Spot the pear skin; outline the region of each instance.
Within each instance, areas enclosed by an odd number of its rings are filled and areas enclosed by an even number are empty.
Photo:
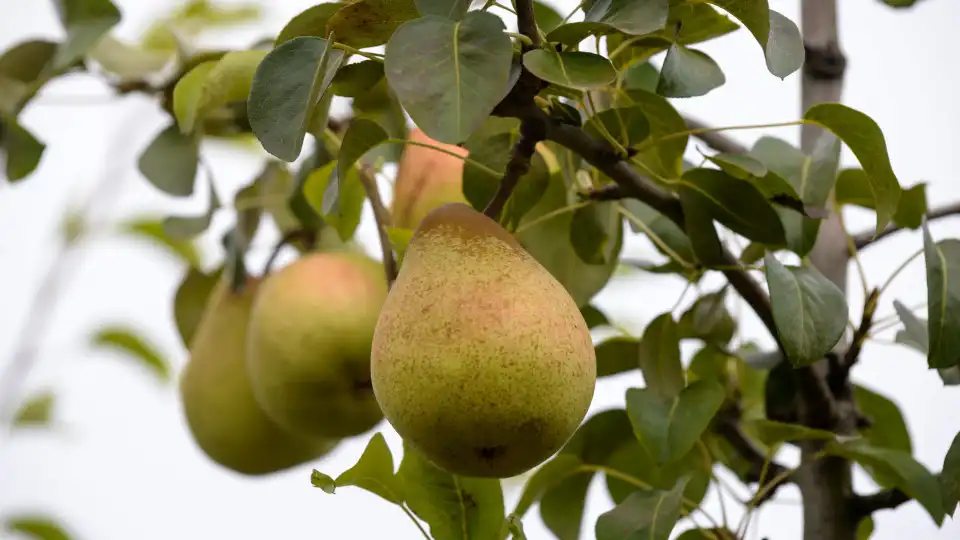
[[[337,440],[309,439],[284,431],[265,415],[254,398],[246,368],[246,341],[250,309],[260,281],[254,278],[249,280],[241,292],[235,294],[223,280],[213,290],[190,345],[190,357],[180,376],[179,389],[186,421],[193,438],[204,453],[214,461],[227,468],[245,475],[263,475],[279,471],[326,455],[338,444]]]
[[[500,225],[467,205],[453,202],[433,210],[419,225],[406,252],[404,263],[381,311],[374,336],[371,369],[374,392],[388,421],[399,434],[432,462],[451,473],[465,476],[505,478],[522,474],[549,458],[572,436],[586,414],[593,397],[596,380],[596,358],[589,330],[575,302],[557,280],[522,248]]]
[[[429,212],[445,203],[460,202],[467,202],[462,190],[463,160],[431,148],[409,144],[405,147],[398,166],[392,205],[393,226],[402,228],[415,229],[419,223]],[[410,131],[408,138],[413,141],[432,145],[464,157],[469,153],[466,149],[450,144],[438,142],[425,135],[418,127]]]
[[[370,385],[370,353],[373,334],[379,312],[387,293],[387,285],[381,264],[359,252],[311,252],[267,277],[256,298],[251,316],[248,361],[256,398],[267,414],[284,428],[306,435],[338,438],[358,435],[370,430],[384,418]]]

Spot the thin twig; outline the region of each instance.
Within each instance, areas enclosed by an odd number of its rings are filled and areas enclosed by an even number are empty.
[[[301,240],[311,246],[315,244],[316,240],[316,234],[313,230],[297,228],[286,232],[275,245],[271,254],[265,264],[262,273],[263,278],[269,275],[282,248],[287,245],[295,241]]]
[[[359,176],[370,201],[378,231],[382,251],[384,270],[387,282],[391,287],[397,276],[398,270],[387,228],[391,226],[391,216],[381,198],[374,174],[368,167],[362,167]]]
[[[852,235],[853,242],[857,249],[862,249],[888,236],[903,230],[906,228],[891,223],[877,235],[873,230]],[[930,221],[952,216],[960,215],[960,202],[956,202],[945,206],[928,211],[925,218]]]
[[[702,141],[710,147],[718,152],[732,154],[746,154],[749,150],[746,146],[736,141],[724,133],[716,131],[698,131],[694,136]],[[706,124],[691,118],[683,118],[686,124],[690,130],[705,130],[709,128]]]
[[[764,492],[758,491],[758,495],[754,499],[754,506],[759,505],[773,497],[778,489],[790,481],[790,471],[787,467],[768,459],[764,453],[745,434],[739,424],[736,411],[731,409],[721,414],[716,426],[716,431],[727,440],[740,455],[750,464],[751,468],[747,473],[747,481],[761,483],[765,477],[772,476],[773,480],[760,487]]]
[[[850,371],[858,360],[863,346],[873,327],[873,318],[876,311],[880,294],[880,289],[875,288],[866,296],[860,323],[853,336],[851,344],[844,355],[843,362],[834,370],[830,370],[831,384],[834,393],[838,394],[846,384]]]

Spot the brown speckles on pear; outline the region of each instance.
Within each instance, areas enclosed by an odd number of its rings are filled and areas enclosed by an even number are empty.
[[[593,395],[596,378],[595,355],[589,331],[577,307],[564,288],[499,225],[465,204],[447,204],[431,212],[420,224],[410,244],[402,270],[383,307],[374,336],[371,369],[374,392],[388,420],[406,440],[444,470],[467,476],[505,477],[517,475],[541,463],[562,446],[584,418]]]

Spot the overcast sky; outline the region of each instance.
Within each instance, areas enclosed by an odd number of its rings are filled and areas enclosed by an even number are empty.
[[[348,440],[326,459],[259,480],[239,476],[211,463],[195,446],[186,429],[174,385],[157,382],[147,371],[115,353],[89,350],[89,335],[104,324],[123,322],[149,336],[178,372],[187,357],[172,324],[172,296],[184,269],[179,261],[140,241],[102,234],[77,256],[38,352],[40,363],[30,380],[30,389],[53,388],[58,396],[56,429],[46,432],[22,432],[0,441],[0,518],[20,512],[48,512],[63,520],[78,540],[261,539],[374,538],[417,539],[420,535],[399,509],[358,489],[345,489],[331,497],[309,485],[312,467],[336,475],[356,462],[370,435]],[[207,206],[205,185],[189,203],[175,202],[149,186],[136,169],[136,157],[167,119],[150,100],[135,95],[105,102],[106,88],[87,75],[51,83],[21,121],[49,146],[40,167],[30,179],[16,186],[0,184],[0,345],[0,362],[7,361],[20,335],[25,313],[53,256],[61,215],[106,174],[121,187],[95,207],[98,224],[149,213],[198,212]],[[841,37],[850,61],[843,102],[870,115],[884,130],[893,166],[903,186],[928,181],[927,195],[934,206],[959,197],[956,149],[960,147],[960,82],[949,59],[960,44],[954,24],[960,19],[960,3],[952,0],[923,0],[915,10],[895,12],[875,0],[841,1]],[[899,345],[869,344],[854,374],[856,381],[893,398],[904,410],[918,460],[935,472],[960,425],[960,388],[945,389],[920,355]],[[703,98],[674,101],[680,110],[717,126],[794,120],[800,115],[798,76],[781,81],[767,72],[758,44],[743,30],[703,46],[725,70],[727,84]],[[595,302],[630,330],[639,333],[648,320],[671,308],[683,286],[677,280],[642,274],[614,279]],[[51,2],[0,1],[0,50],[27,38],[61,36]],[[918,503],[876,514],[876,540],[960,538],[960,524],[949,520],[939,532]],[[214,143],[204,148],[224,199],[253,177],[264,155]],[[749,538],[801,539],[799,493],[790,486],[756,516]],[[871,286],[881,283],[901,261],[921,247],[920,233],[899,234],[862,254]],[[307,0],[273,1],[265,23],[219,35],[211,42],[239,47],[279,30],[292,16],[314,3]],[[881,307],[880,316],[892,313],[893,298],[912,306],[926,301],[922,257],[897,279]],[[134,40],[166,2],[115,1],[125,13],[120,35]],[[623,405],[623,390],[643,383],[636,372],[600,382],[591,412]],[[581,538],[592,539],[595,517],[612,506],[599,477],[592,486]],[[216,239],[233,218],[222,214],[214,220],[215,233],[203,239],[205,261],[214,262],[221,256]],[[766,133],[798,142],[798,128],[735,132],[734,137],[747,144]],[[358,235],[373,256],[379,256],[369,206]],[[534,509],[523,520],[529,539],[551,538]],[[960,219],[937,222],[931,229],[937,239],[959,236]],[[873,227],[872,214],[850,210],[846,219],[857,231]],[[771,7],[798,21],[799,0],[770,0]],[[750,312],[743,318],[745,335],[766,341],[758,320]],[[650,254],[648,242],[630,237],[623,252],[634,257]],[[256,238],[253,259],[262,260],[274,239],[268,232]],[[851,271],[851,313],[856,315],[863,296]],[[719,520],[721,516],[716,492],[711,490],[703,507]],[[385,422],[378,426],[399,458],[398,437]],[[857,488],[875,489],[865,475],[858,473]],[[571,0],[552,1],[565,12],[577,3]],[[844,149],[843,166],[857,165],[852,155]],[[508,506],[516,500],[517,490],[508,486]],[[704,289],[716,288],[720,281],[708,280]],[[783,459],[795,464],[796,456],[787,452]],[[734,524],[741,514],[729,512]]]

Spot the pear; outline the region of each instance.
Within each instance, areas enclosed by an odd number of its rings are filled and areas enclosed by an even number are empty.
[[[246,348],[249,314],[259,283],[259,279],[251,278],[240,293],[233,292],[225,281],[221,281],[212,290],[190,345],[190,357],[180,376],[178,385],[187,425],[196,443],[207,456],[224,467],[246,475],[262,475],[279,471],[326,455],[338,444],[337,440],[306,438],[284,431],[264,414],[255,401],[246,367]]]
[[[388,421],[403,438],[438,467],[462,476],[504,478],[520,475],[546,460],[571,437],[588,412],[596,384],[596,358],[589,330],[577,306],[561,284],[494,221],[463,203],[444,204],[427,215],[416,230],[406,253],[404,263],[382,309],[374,334],[371,374],[374,392]]]
[[[363,253],[338,251],[309,253],[267,277],[256,298],[251,315],[248,360],[255,396],[267,414],[282,426],[298,433],[323,437],[350,437],[366,432],[382,420],[383,416],[372,391],[370,380],[370,352],[374,330],[379,312],[387,293],[387,286],[381,265]]]
[[[399,163],[394,188],[392,207],[393,226],[414,230],[426,214],[443,204],[455,202],[467,202],[462,191],[463,160],[432,148],[416,145],[406,145]],[[425,135],[419,128],[414,128],[408,136],[411,141],[423,143],[442,148],[464,158],[468,153],[466,149],[450,144],[438,142]]]

